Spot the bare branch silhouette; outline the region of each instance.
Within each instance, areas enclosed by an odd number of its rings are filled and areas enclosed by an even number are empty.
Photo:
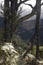
[[[41,7],[43,4],[43,3],[41,3]]]
[[[33,10],[34,7],[30,4],[24,3],[24,4],[30,6]]]
[[[20,0],[20,4],[19,2],[18,7],[23,3],[28,1],[30,0],[23,0],[25,1]]]
[[[1,14],[4,14],[2,13],[4,12],[0,11]]]
[[[19,19],[17,20],[21,22],[27,19],[28,19],[33,16],[37,13],[36,9],[36,5],[32,10],[32,12],[30,14],[26,15],[23,17],[22,17]]]

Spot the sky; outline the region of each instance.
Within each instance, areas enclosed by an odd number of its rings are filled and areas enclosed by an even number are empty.
[[[22,4],[20,7],[22,7],[23,13],[20,15],[24,16],[29,13],[31,13],[32,10],[30,6]],[[34,6],[32,7],[34,7],[36,3],[36,0],[32,0],[25,2],[31,4]],[[41,18],[43,18],[43,5],[41,8]],[[3,7],[4,1],[5,0],[0,0],[0,5],[1,7],[1,3]],[[0,6],[0,11],[3,12],[1,8]],[[0,15],[1,16],[2,16],[1,12]],[[43,0],[41,1],[42,3],[43,1]],[[33,17],[34,19],[34,16]]]

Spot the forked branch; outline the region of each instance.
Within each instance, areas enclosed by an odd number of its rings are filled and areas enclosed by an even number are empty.
[[[18,7],[23,3],[28,1],[30,0],[23,0],[25,1],[20,0],[20,4],[19,2]]]

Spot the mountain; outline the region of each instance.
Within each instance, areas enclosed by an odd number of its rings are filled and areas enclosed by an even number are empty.
[[[31,20],[27,21],[20,23],[19,28],[16,32],[17,36],[18,35],[25,41],[29,40],[34,34],[35,30],[35,20]],[[40,22],[40,32],[39,30],[40,38],[40,45],[43,45],[43,19],[41,19]]]
[[[28,20],[30,21],[25,21],[19,24],[18,26],[18,30],[16,30],[16,34],[20,36],[22,40],[23,39],[25,41],[29,40],[34,34],[35,30],[35,20]],[[40,45],[43,45],[43,19],[41,19],[40,22],[40,32],[39,30],[40,36]],[[1,16],[0,19],[0,28],[4,28],[4,20]]]

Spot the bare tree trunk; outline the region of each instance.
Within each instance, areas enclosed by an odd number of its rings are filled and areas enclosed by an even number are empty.
[[[37,12],[36,16],[36,20],[35,31],[34,36],[30,39],[29,43],[30,41],[32,45],[30,47],[32,50],[33,44],[34,43],[36,43],[36,58],[39,58],[39,42],[40,44],[39,37],[39,28],[40,18],[41,6],[41,0],[36,0],[36,10],[37,10],[36,14]],[[29,51],[30,50],[29,47],[23,55],[23,57],[26,56],[26,55]]]
[[[4,3],[4,23],[5,33],[4,34],[5,38],[4,36],[5,40],[4,38],[5,42],[9,42],[10,40],[10,35],[9,30],[10,32],[10,26],[9,28],[10,24],[9,15],[9,0],[5,0]]]
[[[12,17],[11,22],[11,32],[10,36],[11,34],[11,40],[16,29],[16,16],[18,8],[17,6],[18,4],[17,5],[17,0],[12,0],[11,3],[11,19]]]
[[[12,39],[13,31],[14,26],[15,16],[15,4],[14,0],[12,1],[11,2],[11,19],[12,17],[11,22],[11,37]]]
[[[5,0],[4,13],[4,22],[5,34],[4,33],[5,38],[5,42],[11,42],[12,36],[14,32],[16,29],[16,14],[18,9],[18,5],[17,0],[11,0]],[[11,2],[11,5],[9,9],[9,6],[9,1]]]
[[[35,25],[36,29],[35,27],[36,33],[36,58],[39,58],[39,42],[40,44],[39,37],[39,27],[40,19],[41,7],[41,0],[36,0],[37,11],[36,20],[36,27]]]

